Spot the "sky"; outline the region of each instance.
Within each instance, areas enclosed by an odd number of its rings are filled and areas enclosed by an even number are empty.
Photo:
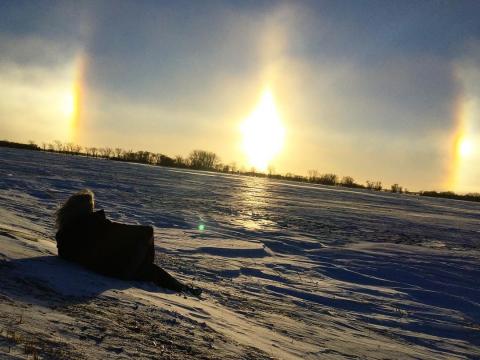
[[[223,162],[247,169],[252,165],[245,147],[244,123],[260,117],[260,108],[277,117],[268,123],[272,127],[281,124],[282,129],[258,130],[254,139],[265,138],[265,144],[277,150],[268,164],[275,172],[307,175],[309,170],[352,176],[359,184],[369,180],[381,180],[386,187],[396,182],[411,190],[453,190],[459,192],[480,192],[480,20],[480,2],[476,1],[197,1],[2,1],[0,6],[0,138],[16,141],[52,142],[56,140],[90,146],[146,150],[173,156],[187,156],[194,148],[216,152]],[[281,144],[270,139],[281,133]]]

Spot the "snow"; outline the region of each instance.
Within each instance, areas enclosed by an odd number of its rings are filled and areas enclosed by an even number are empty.
[[[223,174],[190,171],[15,149],[0,149],[0,357],[8,359],[32,357],[31,344],[39,358],[164,358],[333,359],[356,358],[381,359],[451,359],[480,358],[480,204],[450,200],[337,188]],[[97,207],[103,208],[111,220],[151,225],[155,228],[156,262],[174,275],[205,288],[202,299],[181,296],[147,283],[126,282],[101,276],[56,257],[53,212],[72,192],[89,187],[95,192]]]

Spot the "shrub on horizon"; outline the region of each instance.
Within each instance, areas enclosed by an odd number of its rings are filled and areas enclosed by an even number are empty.
[[[367,180],[366,183],[366,188],[370,190],[382,191],[382,185],[381,181],[375,181]]]
[[[315,182],[320,184],[327,185],[336,185],[338,181],[338,178],[336,174],[324,174],[317,178]]]
[[[396,183],[392,185],[391,186],[391,192],[394,193],[403,193],[403,187]]]
[[[346,187],[356,187],[359,185],[357,184],[356,184],[353,177],[349,176],[344,176],[341,180],[339,184],[340,185]]]

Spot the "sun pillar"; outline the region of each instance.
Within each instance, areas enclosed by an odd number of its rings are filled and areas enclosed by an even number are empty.
[[[480,94],[477,86],[472,85],[472,79],[480,79],[480,71],[469,68],[461,68],[458,72],[462,87],[462,91],[458,98],[455,111],[455,129],[451,143],[451,157],[449,175],[445,188],[460,192],[478,192],[478,168],[477,164],[480,157]]]
[[[75,61],[73,78],[71,88],[71,112],[69,120],[69,137],[71,142],[77,142],[80,136],[81,126],[84,114],[84,96],[85,84],[84,84],[86,65],[86,57],[83,52],[78,54]]]
[[[267,86],[263,92],[259,102],[249,117],[247,117],[241,125],[241,130],[243,137],[243,150],[247,159],[248,165],[253,167],[259,171],[266,171],[272,160],[281,150],[283,146],[285,134],[285,130],[275,105],[273,94]]]

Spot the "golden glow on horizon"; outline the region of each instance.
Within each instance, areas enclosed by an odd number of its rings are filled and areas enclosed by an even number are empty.
[[[285,131],[276,108],[274,99],[270,90],[267,87],[263,92],[260,101],[250,116],[245,119],[241,126],[241,130],[243,137],[243,150],[247,158],[249,165],[260,171],[266,171],[271,161],[282,149],[284,143]]]

